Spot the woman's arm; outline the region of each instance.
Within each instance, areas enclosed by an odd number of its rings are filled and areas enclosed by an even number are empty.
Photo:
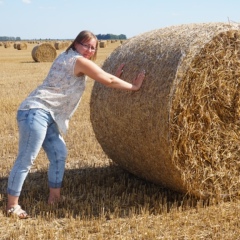
[[[145,76],[145,72],[143,71],[140,72],[133,81],[132,83],[129,83],[119,78],[121,75],[122,70],[124,66],[123,64],[119,67],[116,73],[117,76],[108,73],[103,70],[96,64],[90,60],[83,57],[76,59],[75,69],[74,71],[75,75],[78,75],[82,73],[108,87],[121,89],[135,91],[139,90],[142,84],[143,80]]]

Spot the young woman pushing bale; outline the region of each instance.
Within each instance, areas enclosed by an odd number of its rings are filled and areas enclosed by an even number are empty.
[[[106,60],[103,65],[104,70],[114,73],[119,63],[126,63],[122,78],[131,80],[138,69],[144,68],[146,72],[145,81],[142,88],[137,92],[116,91],[106,88],[96,81],[94,85],[91,98],[91,120],[96,137],[105,152],[113,161],[134,174],[145,179],[172,189],[178,191],[201,197],[215,196],[224,197],[238,194],[240,187],[240,81],[240,28],[239,24],[217,23],[206,23],[202,24],[191,24],[168,27],[144,33],[130,39],[116,49]]]

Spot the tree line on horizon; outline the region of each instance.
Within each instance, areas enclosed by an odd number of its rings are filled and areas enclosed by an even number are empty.
[[[19,37],[12,37],[4,36],[0,36],[0,41],[19,41],[22,39]]]
[[[95,36],[99,39],[97,40],[125,40],[127,39],[126,35],[122,34],[118,35],[110,34],[98,34]],[[0,36],[0,41],[21,41],[21,38],[19,37],[14,37],[4,36]],[[37,40],[36,38],[35,40]],[[42,40],[41,38],[40,40]],[[48,40],[50,40],[49,38]]]
[[[95,36],[99,39],[97,40],[125,40],[127,39],[126,35],[122,34],[118,35],[110,34],[98,34]]]

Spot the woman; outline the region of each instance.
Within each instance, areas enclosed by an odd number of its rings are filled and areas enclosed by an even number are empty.
[[[47,76],[43,83],[34,90],[21,104],[17,113],[17,117],[19,132],[19,152],[15,163],[10,173],[7,191],[8,195],[7,212],[12,215],[16,215],[20,218],[28,218],[29,216],[20,206],[18,203],[24,181],[42,146],[45,151],[50,162],[48,173],[48,180],[50,192],[49,194],[48,203],[52,204],[60,200],[60,192],[62,184],[67,154],[67,148],[61,133],[66,133],[68,128],[68,123],[79,103],[85,88],[86,75],[108,87],[126,90],[137,91],[141,86],[145,75],[144,71],[140,72],[134,80],[132,84],[122,80],[120,78],[124,64],[120,65],[115,76],[104,71],[92,61],[96,59],[97,53],[98,40],[94,34],[88,31],[82,31],[67,49],[67,50],[59,55],[53,63]]]

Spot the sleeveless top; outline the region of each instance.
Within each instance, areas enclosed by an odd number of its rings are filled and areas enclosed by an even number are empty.
[[[76,59],[83,56],[76,51],[69,49],[69,51],[61,53],[54,61],[47,76],[41,85],[39,86],[33,91],[30,94],[19,106],[18,110],[28,110],[34,108],[40,108],[49,111],[54,120],[57,124],[59,129],[62,133],[66,134],[68,127],[69,121],[73,114],[76,110],[80,102],[83,93],[85,89],[86,81],[86,77],[85,75],[78,77],[74,75],[74,70]]]

